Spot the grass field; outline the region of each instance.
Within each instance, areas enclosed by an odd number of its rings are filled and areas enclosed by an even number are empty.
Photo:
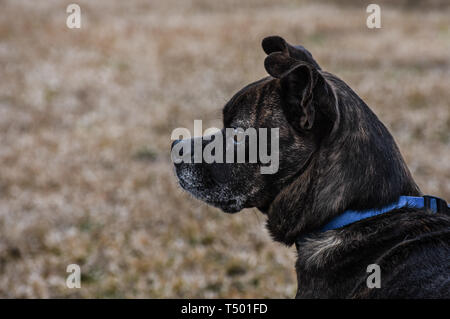
[[[247,1],[227,0],[133,1],[79,0],[82,16],[82,29],[67,29],[66,1],[0,0],[0,297],[138,297],[222,297],[243,298],[250,297],[291,298],[297,289],[294,268],[295,250],[273,242],[265,229],[265,217],[254,209],[230,216],[193,199],[177,186],[169,157],[170,133],[176,127],[193,128],[193,119],[202,119],[205,127],[221,125],[221,107],[240,87],[265,76],[261,38],[278,33],[292,43],[300,43],[309,49],[324,69],[340,76],[366,101],[392,132],[412,173],[423,192],[450,199],[450,7],[443,1],[396,1],[397,7],[388,6],[387,1],[380,1],[382,29],[366,28],[366,3],[358,1]],[[82,272],[82,289],[68,289],[65,284],[67,264],[80,264]]]

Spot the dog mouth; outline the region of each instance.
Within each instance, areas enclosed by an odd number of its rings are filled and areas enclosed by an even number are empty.
[[[239,212],[242,209],[239,204],[241,202],[235,198],[224,200],[219,200],[215,198],[211,193],[209,194],[207,193],[208,187],[201,183],[194,183],[191,181],[187,181],[177,175],[179,185],[186,191],[191,194],[198,199],[201,200],[210,205],[216,207],[220,209],[226,213],[230,213],[230,214]]]
[[[232,200],[220,201],[212,201],[210,200],[206,201],[208,204],[221,209],[223,212],[231,214],[239,212],[242,209],[238,207],[238,201],[235,199],[230,199]]]

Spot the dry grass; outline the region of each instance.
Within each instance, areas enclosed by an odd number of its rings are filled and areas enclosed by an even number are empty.
[[[82,7],[82,29],[70,30],[65,27],[65,3],[60,1],[2,0],[0,17],[0,245],[0,297],[291,297],[295,294],[294,251],[271,241],[264,227],[264,217],[252,209],[233,216],[226,215],[191,198],[180,190],[173,175],[168,153],[172,128],[180,126],[192,128],[194,119],[203,119],[207,126],[220,125],[220,110],[225,101],[240,87],[265,75],[260,41],[265,35],[280,34],[292,42],[306,45],[325,69],[340,76],[363,97],[393,133],[414,176],[424,192],[450,199],[450,59],[450,8],[442,1],[433,1],[433,8],[416,10],[408,5],[419,1],[401,1],[407,6],[391,7],[382,4],[382,30],[367,30],[365,7],[349,0],[340,9],[333,1],[311,4],[300,1],[191,1],[76,1]],[[66,266],[71,263],[79,263],[83,274],[82,289],[65,288]]]

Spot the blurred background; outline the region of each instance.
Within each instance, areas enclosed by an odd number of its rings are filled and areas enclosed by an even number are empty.
[[[450,199],[450,6],[447,0],[427,1],[376,1],[381,7],[381,29],[367,29],[366,1],[225,0],[75,1],[81,8],[81,29],[68,29],[66,8],[72,1],[0,0],[0,297],[37,297],[154,298],[173,297],[292,298],[296,292],[295,250],[272,241],[265,228],[265,217],[254,209],[229,216],[190,197],[177,186],[169,157],[170,135],[175,127],[193,128],[193,119],[202,119],[204,128],[221,125],[221,107],[241,87],[266,75],[263,65],[264,55],[259,43],[265,36],[279,34],[294,44],[301,44],[308,48],[324,69],[341,77],[362,97],[392,132],[412,173],[423,192]],[[73,263],[81,265],[82,289],[66,288],[66,266]]]

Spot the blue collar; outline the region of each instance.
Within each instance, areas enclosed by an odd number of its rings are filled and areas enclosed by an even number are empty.
[[[346,211],[342,214],[334,218],[321,229],[321,233],[326,231],[339,228],[367,218],[382,214],[392,210],[402,208],[406,206],[414,208],[426,208],[434,212],[443,212],[450,208],[444,200],[437,197],[431,196],[416,197],[410,196],[400,196],[398,201],[379,209],[371,209],[359,211],[349,210]]]

